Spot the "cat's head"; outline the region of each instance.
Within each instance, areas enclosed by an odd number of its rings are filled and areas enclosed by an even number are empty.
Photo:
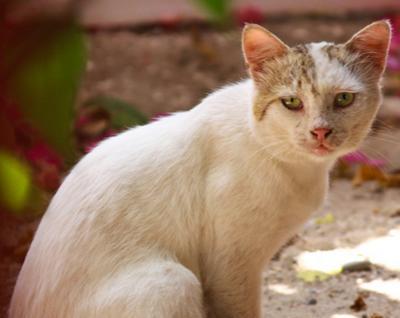
[[[387,53],[391,35],[390,24],[386,21],[379,21],[369,25],[357,33],[345,44],[336,44],[323,42],[289,47],[271,33],[258,25],[248,25],[244,28],[242,44],[245,58],[255,89],[254,102],[251,117],[252,128],[257,138],[277,156],[292,156],[299,155],[318,160],[332,159],[354,150],[368,133],[381,101],[380,80],[385,67]]]

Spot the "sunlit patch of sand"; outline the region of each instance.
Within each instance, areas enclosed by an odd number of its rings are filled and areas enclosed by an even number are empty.
[[[377,293],[382,294],[393,300],[398,301],[400,301],[400,279],[395,279],[387,280],[378,279],[368,282],[361,282],[358,284],[361,289],[374,292]]]
[[[362,243],[352,248],[339,248],[325,251],[303,252],[297,258],[298,270],[299,274],[309,273],[319,273],[327,275],[334,275],[340,273],[345,265],[353,262],[368,261],[373,264],[380,266],[392,271],[400,271],[400,254],[399,250],[400,244],[400,229],[393,229],[386,235],[369,239]],[[400,284],[398,288],[400,294]]]
[[[295,288],[293,288],[285,284],[270,284],[266,287],[270,290],[279,294],[286,295],[292,295],[298,292],[299,291]]]

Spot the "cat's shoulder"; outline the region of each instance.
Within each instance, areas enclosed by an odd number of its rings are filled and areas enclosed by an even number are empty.
[[[254,88],[253,87],[253,83],[249,78],[244,80],[226,85],[216,90],[203,99],[202,103],[223,105],[225,104],[240,103],[245,106],[250,102],[253,97]]]

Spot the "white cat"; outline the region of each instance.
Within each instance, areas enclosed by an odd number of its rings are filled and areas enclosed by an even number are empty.
[[[222,89],[212,94],[190,111],[175,114],[145,126],[132,129],[103,142],[77,164],[56,194],[42,220],[17,281],[10,309],[10,318],[98,317],[170,318],[207,317],[230,318],[261,318],[261,277],[263,268],[280,246],[297,231],[311,213],[321,206],[327,190],[329,171],[337,157],[355,149],[368,132],[380,102],[380,79],[385,66],[391,28],[385,20],[368,25],[345,44],[315,43],[290,48],[269,32],[258,25],[246,25],[243,34],[243,50],[251,79]]]

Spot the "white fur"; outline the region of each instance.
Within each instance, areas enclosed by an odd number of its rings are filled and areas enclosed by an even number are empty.
[[[253,89],[251,81],[246,81],[215,92],[191,111],[176,114],[145,126],[132,129],[105,141],[83,158],[66,179],[51,203],[40,225],[19,277],[11,303],[10,318],[37,317],[135,317],[139,318],[186,317],[261,317],[261,273],[266,263],[276,251],[323,201],[328,183],[328,171],[333,161],[300,161],[296,164],[279,160],[258,143],[248,122],[251,115]]]
[[[317,43],[313,43],[309,44],[309,52],[313,58],[318,76],[316,82],[317,88],[321,93],[325,90],[335,88],[338,92],[343,91],[358,92],[366,89],[359,79],[355,77],[355,74],[351,72],[340,64],[340,62],[336,60],[329,60],[328,55],[321,50],[321,48],[331,43],[326,42],[321,42]]]

